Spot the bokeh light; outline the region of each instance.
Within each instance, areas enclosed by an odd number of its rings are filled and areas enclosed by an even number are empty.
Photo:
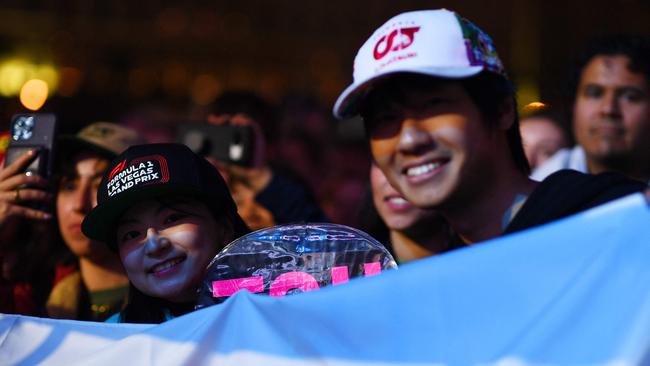
[[[56,69],[53,65],[45,63],[43,64],[36,64],[22,58],[15,57],[8,58],[0,62],[0,95],[7,97],[11,97],[19,95],[21,89],[29,79],[39,79],[45,82],[48,86],[48,91],[51,93],[55,91],[58,85],[59,75]]]
[[[22,87],[20,91],[20,100],[24,107],[33,111],[40,109],[46,101],[48,94],[48,85],[45,81],[38,79],[31,79],[26,82]]]

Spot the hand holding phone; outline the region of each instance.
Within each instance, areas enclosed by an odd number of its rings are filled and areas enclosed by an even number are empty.
[[[56,117],[52,114],[18,114],[13,116],[10,126],[10,138],[9,145],[5,154],[4,168],[0,174],[0,225],[12,217],[21,217],[35,219],[47,219],[51,216],[47,211],[47,207],[50,206],[52,194],[47,191],[48,181],[52,174],[54,163],[54,156],[56,136]]]
[[[265,151],[266,142],[260,125],[246,114],[237,114],[233,115],[222,115],[218,116],[212,115],[208,116],[208,123],[216,127],[230,126],[232,128],[248,131],[250,143],[247,144],[246,153],[249,163],[245,165],[222,163],[217,164],[225,178],[229,182],[232,190],[236,185],[231,183],[238,182],[246,186],[256,194],[263,190],[270,182],[273,176],[273,173],[266,160]]]
[[[47,180],[38,175],[27,175],[25,172],[31,164],[35,161],[39,154],[37,150],[31,150],[15,158],[13,162],[4,161],[6,164],[0,173],[0,226],[4,225],[6,221],[13,217],[19,217],[38,220],[45,220],[50,219],[52,215],[45,211],[28,207],[22,205],[26,202],[36,202],[46,204],[52,201],[52,194],[45,190],[48,184]]]

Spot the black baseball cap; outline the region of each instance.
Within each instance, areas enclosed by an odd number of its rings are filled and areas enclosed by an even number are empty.
[[[207,160],[192,152],[186,145],[170,143],[133,145],[115,158],[111,163],[102,178],[97,194],[97,206],[87,215],[82,223],[82,231],[89,238],[105,242],[115,250],[115,242],[111,240],[117,220],[128,208],[139,202],[163,196],[181,195],[195,198],[205,203],[212,212],[218,215],[222,213],[231,218],[236,238],[249,231],[238,213],[236,205],[232,198],[228,187],[218,171]]]

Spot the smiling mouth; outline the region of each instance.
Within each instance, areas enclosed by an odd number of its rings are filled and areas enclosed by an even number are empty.
[[[431,162],[407,168],[405,171],[406,176],[411,177],[417,177],[431,172],[435,170],[449,161],[447,160],[443,160],[441,161]]]
[[[178,258],[173,258],[162,263],[156,265],[152,267],[149,271],[149,273],[153,273],[154,274],[163,272],[170,269],[171,268],[182,262],[187,258],[183,257],[176,257]]]
[[[383,200],[386,202],[387,202],[400,205],[408,204],[410,203],[406,200],[404,198],[395,196],[396,197],[388,197]]]

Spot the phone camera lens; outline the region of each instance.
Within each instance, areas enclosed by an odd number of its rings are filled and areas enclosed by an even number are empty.
[[[15,121],[13,125],[12,138],[14,141],[18,141],[29,140],[33,136],[34,120],[34,116],[19,116]]]

